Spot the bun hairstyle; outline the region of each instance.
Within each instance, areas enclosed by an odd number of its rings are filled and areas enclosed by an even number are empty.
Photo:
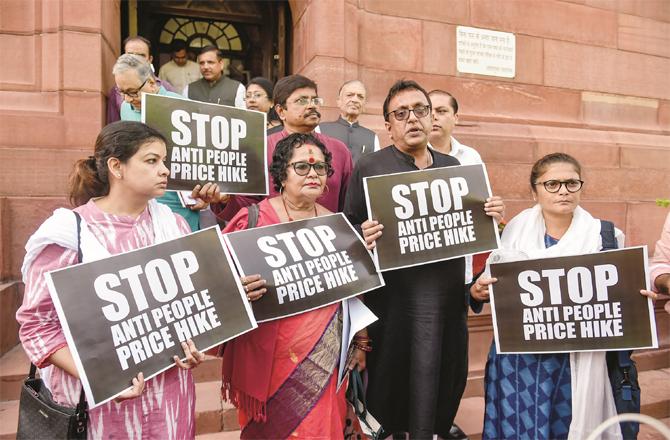
[[[109,176],[109,169],[107,163],[110,158],[117,158],[120,162],[125,163],[138,151],[140,147],[148,142],[158,140],[166,143],[165,138],[156,130],[140,122],[126,121],[118,121],[105,126],[101,131],[96,140],[93,155],[85,159],[81,159],[76,162],[69,179],[69,201],[74,206],[79,206],[87,203],[91,198],[100,197],[108,194],[110,189]]]

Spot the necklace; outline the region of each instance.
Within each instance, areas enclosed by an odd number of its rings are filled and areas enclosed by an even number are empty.
[[[283,205],[287,215],[289,221],[294,221],[294,219],[290,214],[287,207],[285,197],[282,195],[281,197]],[[314,217],[318,217],[316,204],[314,204]]]

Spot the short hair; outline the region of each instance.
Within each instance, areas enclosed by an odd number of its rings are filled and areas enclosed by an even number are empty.
[[[224,59],[223,58],[223,56],[221,52],[218,48],[218,47],[212,45],[208,45],[204,47],[203,47],[198,54],[198,57],[203,54],[210,52],[215,52],[218,60]]]
[[[129,70],[134,70],[137,74],[141,82],[142,81],[146,81],[149,77],[153,77],[151,66],[148,61],[139,55],[131,54],[122,54],[117,60],[113,67],[112,72],[114,76]]]
[[[367,89],[365,85],[361,80],[357,79],[353,79],[345,82],[341,85],[338,91],[338,97],[341,93],[343,88],[349,84],[358,83],[362,85],[366,92],[367,94]]]
[[[390,100],[401,92],[407,90],[414,90],[419,91],[424,94],[428,102],[429,107],[432,107],[432,103],[428,94],[423,87],[420,86],[416,81],[410,80],[401,79],[392,85],[383,104],[383,110],[384,120],[388,122],[389,120],[389,106]]]
[[[150,40],[144,37],[137,35],[135,36],[130,36],[125,39],[124,40],[122,46],[124,52],[125,48],[128,43],[134,41],[138,41],[143,43],[147,45],[149,51],[149,55],[151,55],[151,50],[152,46]]]
[[[251,85],[256,85],[262,88],[266,93],[269,99],[272,99],[273,89],[273,83],[266,78],[262,77],[256,77],[248,81],[247,88]]]
[[[293,133],[277,143],[273,153],[272,162],[270,165],[270,173],[272,177],[275,190],[279,192],[282,188],[282,182],[286,180],[288,167],[292,156],[295,149],[304,145],[314,145],[322,151],[325,161],[328,166],[328,170],[327,177],[333,176],[334,171],[331,165],[332,159],[332,155],[321,141],[313,134]]]
[[[289,96],[296,90],[302,88],[313,88],[318,94],[317,86],[314,81],[304,76],[298,74],[294,74],[282,78],[278,80],[274,87],[273,94],[273,100],[276,106],[278,104],[284,107]]]
[[[540,159],[533,165],[530,176],[530,183],[532,191],[536,193],[536,183],[538,178],[546,172],[549,166],[558,163],[567,163],[572,165],[581,179],[582,172],[582,168],[579,162],[571,155],[564,153],[552,153],[547,155],[546,155]]]
[[[454,114],[458,114],[458,103],[455,97],[450,93],[446,91],[439,89],[434,89],[427,94],[431,96],[435,94],[440,94],[445,95],[450,97],[450,104],[453,110]]]
[[[171,45],[171,51],[174,53],[178,52],[182,50],[186,50],[187,49],[187,45],[185,41],[181,39],[174,39]]]

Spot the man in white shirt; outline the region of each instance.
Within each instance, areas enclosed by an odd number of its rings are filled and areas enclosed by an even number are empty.
[[[458,104],[456,99],[448,92],[441,90],[434,90],[428,93],[432,103],[432,129],[429,135],[429,141],[430,145],[433,149],[442,153],[450,155],[458,159],[461,165],[470,165],[483,163],[480,155],[476,150],[459,142],[452,136],[453,130],[458,120]]]
[[[201,78],[200,68],[198,64],[188,59],[186,42],[178,39],[173,41],[172,48],[172,60],[161,66],[158,77],[162,80],[167,81],[174,86],[176,90],[181,91],[189,84]]]

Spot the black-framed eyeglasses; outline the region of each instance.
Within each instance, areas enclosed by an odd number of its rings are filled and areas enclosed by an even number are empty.
[[[329,172],[330,166],[325,162],[317,162],[313,163],[305,162],[293,162],[288,165],[292,166],[296,174],[300,176],[305,176],[309,174],[312,167],[318,176],[325,176]]]
[[[268,97],[268,95],[260,92],[257,92],[253,93],[247,93],[244,99],[246,101],[252,99],[256,100],[260,99],[264,97]]]
[[[431,110],[431,106],[418,105],[411,109],[399,109],[391,111],[386,114],[386,118],[388,119],[389,115],[393,114],[394,118],[398,121],[404,121],[408,120],[412,111],[417,119],[423,118],[429,115]]]
[[[323,98],[317,97],[313,97],[311,98],[302,96],[292,102],[301,106],[306,106],[311,103],[312,105],[316,106],[320,106],[324,104],[324,102]]]
[[[123,96],[127,96],[130,98],[136,98],[140,95],[141,91],[141,90],[147,82],[150,77],[147,77],[143,83],[134,91],[123,91],[119,89],[118,90],[119,94]]]
[[[574,179],[569,179],[567,180],[549,180],[542,182],[536,182],[535,185],[543,185],[546,191],[550,193],[556,193],[560,190],[561,186],[565,185],[566,190],[571,193],[578,192],[582,187],[584,182],[582,180]]]

